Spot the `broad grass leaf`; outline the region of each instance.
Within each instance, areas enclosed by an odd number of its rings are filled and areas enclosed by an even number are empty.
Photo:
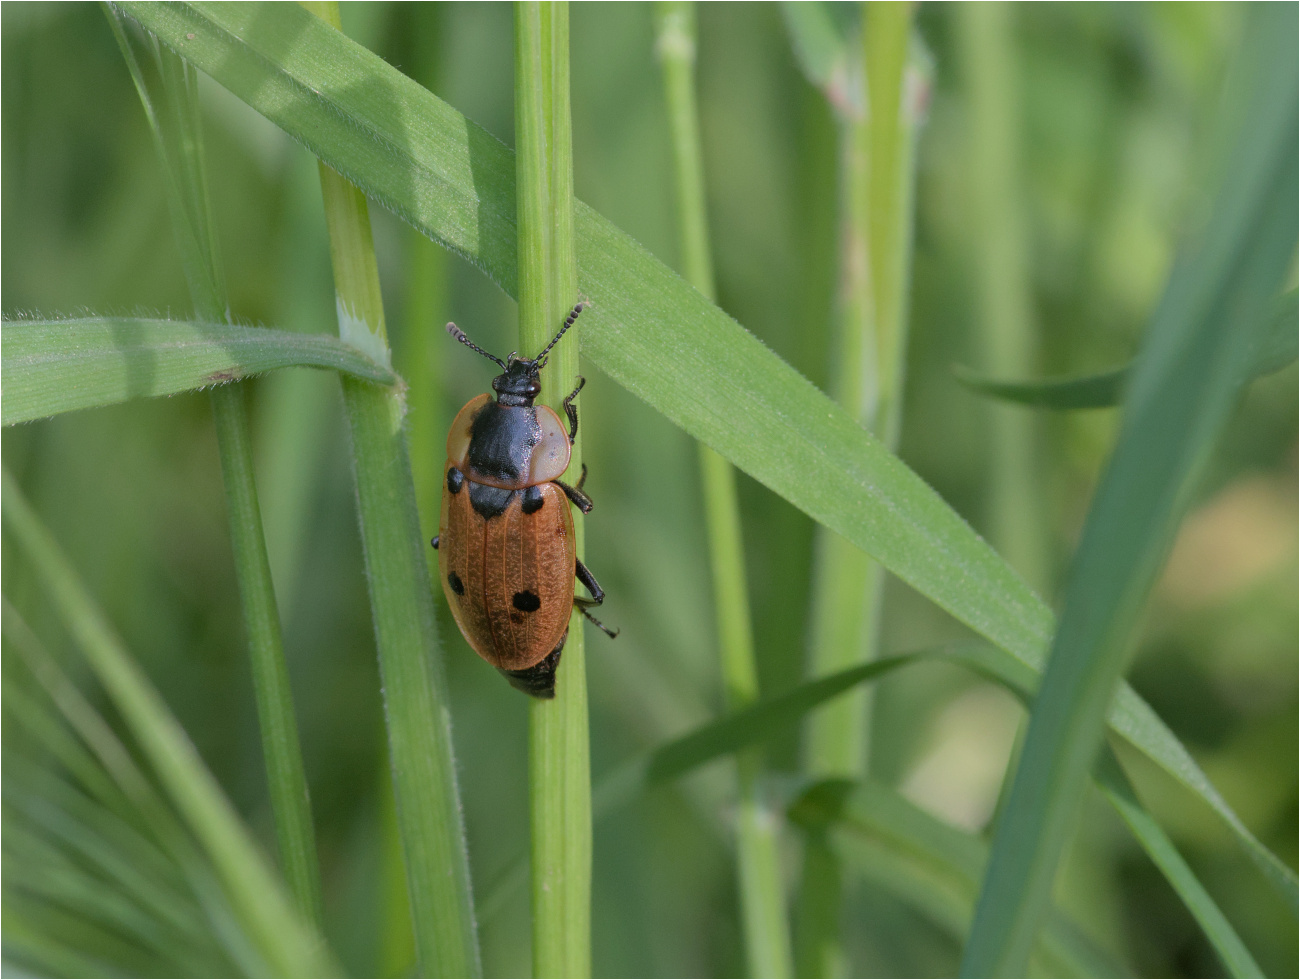
[[[217,323],[111,317],[60,320],[9,320],[0,325],[0,368],[3,374],[4,395],[1,412],[4,426],[77,410],[115,404],[137,397],[152,397],[208,388],[278,368],[304,366],[337,370],[378,384],[393,384],[396,376],[364,354],[333,337]]]

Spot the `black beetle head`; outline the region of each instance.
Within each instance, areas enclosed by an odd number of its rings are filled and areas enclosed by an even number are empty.
[[[499,403],[503,405],[529,407],[541,390],[539,374],[540,366],[538,361],[520,358],[513,352],[507,360],[505,373],[497,376],[492,383],[492,388],[497,394]]]
[[[535,359],[520,358],[514,351],[505,362],[476,345],[453,323],[446,324],[447,332],[461,343],[498,364],[506,372],[493,379],[492,386],[498,397],[498,403],[510,406],[531,406],[541,389],[539,373],[545,365],[550,351],[573,324],[579,314],[588,304],[586,300],[576,305],[568,315],[559,331]]]

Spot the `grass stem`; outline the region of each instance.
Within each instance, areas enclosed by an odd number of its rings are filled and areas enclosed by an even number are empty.
[[[250,654],[250,662],[270,798],[282,869],[301,910],[320,928],[323,921],[320,876],[310,803],[279,616],[257,494],[245,390],[241,384],[214,387],[211,396],[236,571]],[[196,314],[208,322],[230,321],[230,311],[211,213],[195,69],[152,37],[143,40],[133,35],[112,11],[109,17],[151,124],[164,168],[174,229]],[[146,75],[146,64],[157,73]]]
[[[716,299],[705,206],[705,187],[694,76],[696,41],[694,6],[686,1],[657,3],[657,48],[662,68],[673,155],[681,265],[685,278],[710,301]],[[728,711],[740,709],[759,699],[759,688],[745,570],[742,531],[733,466],[702,442],[698,448],[713,585],[721,670]],[[737,837],[740,897],[747,959],[751,976],[782,977],[791,975],[790,941],[780,863],[777,819],[762,795],[762,751],[750,750],[737,756],[738,788]]]
[[[896,447],[900,427],[907,330],[907,292],[910,279],[915,109],[906,85],[912,11],[908,3],[864,3],[860,58],[855,97],[841,100],[841,234],[839,320],[833,379],[835,399],[890,448]],[[883,571],[877,563],[833,533],[821,531],[815,575],[811,673],[816,676],[840,670],[876,656]],[[823,711],[810,723],[804,766],[812,776],[852,778],[866,774],[870,709],[869,693],[862,690]]]
[[[890,449],[896,449],[901,424],[911,258],[915,107],[907,89],[912,8],[908,3],[862,3],[862,21],[859,52],[847,51],[848,98],[832,99],[840,118],[841,195],[840,288],[832,396]],[[814,577],[810,674],[821,677],[875,659],[879,653],[884,567],[838,535],[822,527],[819,531]],[[829,842],[816,834],[805,834],[804,877],[800,890],[798,958],[802,975],[835,976],[843,969],[839,916],[842,883]],[[809,721],[804,748],[804,768],[809,777],[861,779],[869,770],[872,691],[864,686],[828,706]]]
[[[567,2],[520,2],[515,5],[516,194],[518,223],[519,328],[521,349],[530,357],[549,342],[578,298],[574,240],[571,120],[569,90],[569,26]],[[555,699],[530,703],[529,785],[530,789],[533,966],[537,977],[585,977],[591,974],[591,886],[592,830],[589,741],[583,618],[575,608],[557,676]],[[556,409],[577,381],[579,323],[552,352],[542,376],[542,399]],[[581,429],[571,455],[570,474],[582,471]],[[576,520],[577,554],[583,557],[583,520]]]
[[[970,106],[970,186],[973,236],[970,245],[978,286],[978,319],[984,369],[989,376],[1001,378],[1035,377],[1037,354],[1019,155],[1021,143],[1015,94],[1018,83],[1012,5],[1000,2],[959,5],[954,11]],[[991,441],[989,460],[989,537],[1010,564],[1044,595],[1050,584],[1035,458],[1039,414],[989,400],[988,407]]]
[[[481,969],[473,911],[467,853],[453,757],[449,716],[424,541],[420,529],[404,427],[406,404],[401,391],[343,379],[343,395],[350,428],[363,545],[385,703],[398,826],[401,833],[419,971],[425,975],[477,976]],[[340,336],[384,364],[391,364],[366,197],[358,188],[322,162],[320,173],[334,274]],[[337,3],[311,3],[308,8],[339,30]]]

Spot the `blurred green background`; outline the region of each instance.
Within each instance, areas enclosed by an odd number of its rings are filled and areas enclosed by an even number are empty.
[[[1179,237],[1196,213],[1205,139],[1242,16],[1232,4],[1016,5],[1011,24],[1019,168],[1037,374],[1087,373],[1128,361],[1160,293]],[[3,457],[239,809],[274,848],[209,400],[193,394],[77,414],[4,431]],[[1255,384],[1234,416],[1147,614],[1130,679],[1188,746],[1251,830],[1294,867],[1297,819],[1297,379],[1295,365]],[[323,860],[329,937],[350,972],[402,971],[404,916],[397,910],[382,709],[337,381],[325,373],[295,371],[249,382],[262,499]],[[90,4],[6,4],[0,11],[3,72],[1,258],[4,314],[190,313],[151,134],[102,10]],[[824,98],[799,73],[777,4],[701,5],[698,79],[719,304],[814,382],[825,385],[836,272],[836,131]],[[589,648],[594,773],[716,714],[721,707],[695,449],[685,435],[589,367],[582,421],[595,511],[587,520],[588,562],[609,595],[602,618],[623,630],[614,644],[593,634]],[[919,141],[914,272],[902,457],[995,544],[989,435],[994,410],[952,379],[953,363],[989,368],[977,309],[981,229],[972,222],[971,114],[953,5],[924,5],[916,25],[933,61],[933,88]],[[732,768],[719,763],[596,826],[593,966],[597,975],[737,975],[744,972],[729,821]],[[205,78],[202,90],[213,201],[234,311],[243,321],[333,333],[335,304],[314,158]],[[668,136],[648,5],[590,3],[571,8],[576,193],[671,265],[676,261]],[[500,884],[527,841],[526,703],[467,648],[445,614],[442,627],[476,893],[489,975],[528,973],[527,888]],[[976,831],[988,823],[1020,712],[1010,697],[951,667],[917,667],[880,685],[872,739],[875,772],[939,815]],[[491,379],[488,366],[440,337],[447,318],[499,354],[513,349],[514,304],[483,276],[375,207],[371,211],[398,369],[440,378],[441,403],[413,421],[415,467],[441,466],[445,423]],[[1113,814],[1092,796],[1059,885],[1061,902],[1143,975],[1215,975],[1222,969],[1192,920]],[[344,4],[344,29],[506,142],[513,143],[510,7],[486,4]],[[744,475],[739,481],[763,693],[777,693],[801,679],[806,648],[813,523]],[[1053,601],[1119,418],[1107,410],[1034,417],[1030,528],[1034,583]],[[1269,974],[1296,974],[1296,932],[1209,811],[1151,772],[1143,794]],[[859,975],[951,974],[958,946],[903,903],[856,886],[846,916],[852,968]],[[964,635],[964,629],[897,581],[886,588],[885,652],[909,650]],[[66,640],[19,561],[5,562],[4,590],[54,648]],[[414,362],[408,337],[439,331],[427,363]],[[794,770],[794,734],[769,754],[772,766]],[[423,476],[427,514],[436,514],[436,480]]]

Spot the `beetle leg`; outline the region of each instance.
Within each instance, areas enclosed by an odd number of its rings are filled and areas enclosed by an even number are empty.
[[[620,629],[610,629],[588,611],[584,604],[590,601],[575,596],[575,606],[585,617],[606,634],[609,638],[614,639],[619,635]]]
[[[587,600],[575,596],[575,602],[588,602],[594,606],[602,605],[605,593],[590,571],[580,560],[576,560],[575,576],[579,582],[584,585],[591,594],[591,599]]]
[[[563,482],[558,480],[553,481],[579,509],[584,514],[589,513],[593,507],[593,503],[589,497],[580,490]]]
[[[585,385],[585,378],[579,375],[577,387],[562,401],[563,408],[570,424],[569,439],[571,445],[576,437],[578,426],[578,416],[576,407],[572,403]]]
[[[581,475],[574,487],[577,490],[581,491],[588,474],[587,464],[583,463],[581,469]]]
[[[440,535],[432,538],[431,541],[431,545],[434,550],[437,550],[439,547],[440,539]]]

